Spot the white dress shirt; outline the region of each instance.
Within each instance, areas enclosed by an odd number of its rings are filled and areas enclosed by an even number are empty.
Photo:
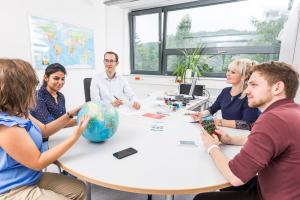
[[[126,105],[127,104],[131,105],[138,100],[135,94],[130,87],[128,83],[122,76],[117,73],[115,74],[114,78],[110,79],[109,78],[106,73],[107,72],[103,72],[101,73],[96,75],[92,77],[92,79],[90,89],[91,100],[94,101],[102,101],[106,103],[112,103],[117,98],[124,101]]]

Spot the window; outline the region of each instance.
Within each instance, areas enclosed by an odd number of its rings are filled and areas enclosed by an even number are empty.
[[[160,65],[161,39],[161,29],[159,28],[161,23],[161,13],[154,10],[153,12],[149,12],[141,15],[135,15],[130,24],[135,30],[133,34],[131,34],[131,43],[133,46],[131,54],[132,54],[134,62],[134,68],[131,70],[139,73],[159,74],[160,69]]]
[[[135,69],[139,71],[158,71],[159,67],[159,34],[158,29],[159,17],[157,13],[153,14],[138,16],[136,18],[136,31],[134,37],[134,51]]]
[[[280,0],[276,1],[270,0],[210,0],[165,7],[150,11],[150,14],[145,11],[130,12],[131,32],[131,53],[132,73],[141,73],[170,75],[175,68],[178,62],[183,59],[183,52],[193,53],[197,48],[202,47],[203,49],[201,57],[202,61],[210,66],[205,71],[205,76],[224,76],[228,64],[235,58],[249,58],[262,62],[272,60],[278,60],[280,48],[280,42],[277,37],[287,19],[292,0]]]

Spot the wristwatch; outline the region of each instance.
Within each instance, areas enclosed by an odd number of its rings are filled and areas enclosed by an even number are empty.
[[[69,118],[71,119],[75,116],[72,115],[68,112],[66,113]]]

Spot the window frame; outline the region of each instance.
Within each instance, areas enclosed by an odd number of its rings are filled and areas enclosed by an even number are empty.
[[[131,74],[138,74],[161,75],[172,75],[173,72],[167,71],[167,57],[171,55],[183,55],[180,48],[172,48],[166,49],[167,28],[168,12],[173,11],[193,8],[200,7],[230,3],[244,1],[252,1],[250,0],[204,0],[200,1],[192,2],[150,9],[129,12],[129,16],[130,54]],[[152,14],[157,12],[159,15],[159,23],[158,21],[159,29],[159,70],[157,71],[136,70],[134,67],[135,66],[134,55],[134,47],[135,21],[135,17],[141,15]],[[280,50],[280,45],[273,45],[269,46],[251,46],[229,47],[210,47],[204,48],[204,53],[211,55],[217,55],[224,54],[222,55],[243,54],[279,54]],[[225,77],[225,73],[219,72],[212,72],[208,73],[204,73],[204,77]],[[196,48],[187,48],[186,50],[189,52],[193,52]]]
[[[134,11],[129,13],[129,28],[130,34],[129,32],[130,42],[130,64],[131,74],[147,74],[152,75],[150,74],[157,75],[161,75],[162,71],[162,64],[161,66],[162,58],[162,33],[161,26],[162,28],[162,8],[153,8],[155,9],[150,9],[139,11]],[[145,15],[150,14],[154,14],[157,13],[158,15],[158,22],[159,30],[158,28],[159,36],[158,34],[159,46],[159,67],[157,71],[153,71],[137,70],[134,67],[135,63],[134,58],[134,39],[136,23],[135,18],[137,16]]]

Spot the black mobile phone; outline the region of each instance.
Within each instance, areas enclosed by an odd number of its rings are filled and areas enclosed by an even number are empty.
[[[128,148],[117,152],[113,154],[113,156],[119,159],[122,159],[123,158],[131,155],[137,153],[137,150],[133,148]]]

